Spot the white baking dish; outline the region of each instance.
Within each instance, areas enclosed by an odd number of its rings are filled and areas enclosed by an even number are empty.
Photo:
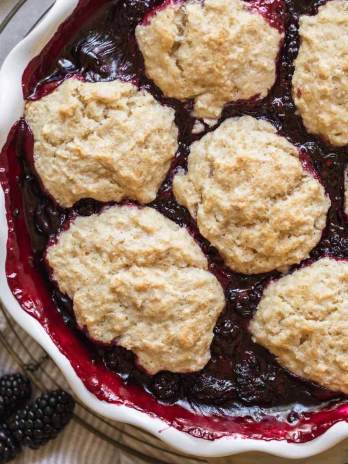
[[[289,458],[304,458],[326,450],[348,436],[348,424],[344,422],[337,423],[322,435],[314,440],[301,444],[295,444],[284,441],[269,441],[249,439],[231,436],[222,438],[212,441],[201,439],[180,431],[161,420],[128,406],[113,404],[101,401],[87,390],[68,360],[55,345],[40,323],[23,310],[11,292],[5,274],[6,245],[8,232],[3,192],[0,188],[0,295],[2,303],[15,320],[46,350],[62,371],[78,398],[97,413],[110,419],[134,425],[151,432],[168,444],[184,452],[198,456],[214,457],[252,451],[259,451]],[[0,149],[5,143],[12,125],[23,115],[22,75],[29,62],[38,54],[53,35],[59,26],[73,11],[79,0],[57,0],[53,8],[36,28],[22,41],[14,49],[3,64],[0,74]]]

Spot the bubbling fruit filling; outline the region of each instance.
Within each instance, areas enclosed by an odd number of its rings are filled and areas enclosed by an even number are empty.
[[[33,135],[24,119],[17,124],[7,148],[6,174],[8,178],[8,218],[17,244],[9,248],[11,257],[14,251],[33,267],[49,293],[48,306],[53,302],[56,320],[63,320],[71,335],[83,344],[96,365],[105,366],[107,371],[120,376],[128,387],[139,386],[161,403],[172,404],[207,415],[260,418],[274,416],[287,423],[284,429],[300,422],[310,410],[336,405],[345,400],[344,396],[298,377],[280,366],[272,354],[252,339],[248,327],[267,285],[282,275],[277,271],[260,274],[238,274],[227,267],[218,251],[200,233],[197,225],[187,209],[176,201],[173,191],[173,178],[180,169],[186,171],[190,146],[227,119],[246,115],[269,122],[299,150],[302,165],[320,180],[331,200],[331,205],[322,237],[306,261],[290,267],[289,273],[326,256],[348,260],[348,228],[344,208],[344,173],[348,151],[346,147],[334,148],[306,131],[294,105],[291,89],[291,81],[299,45],[298,25],[300,14],[314,15],[323,0],[250,1],[250,9],[263,15],[271,26],[284,33],[284,42],[278,58],[276,82],[266,97],[226,104],[218,122],[212,127],[204,120],[199,120],[200,134],[194,129],[198,122],[192,115],[193,100],[181,102],[165,96],[146,75],[143,59],[135,38],[135,27],[162,5],[162,0],[131,0],[98,2],[84,0],[77,11],[60,29],[43,51],[28,67],[22,80],[26,100],[35,101],[52,92],[64,80],[73,77],[89,82],[121,80],[131,82],[152,95],[160,103],[174,109],[179,147],[167,175],[154,200],[148,205],[172,221],[188,230],[207,258],[209,271],[218,279],[224,291],[226,305],[215,326],[210,359],[203,369],[192,373],[176,373],[163,370],[152,376],[139,365],[133,352],[115,344],[97,343],[77,327],[71,299],[60,291],[46,265],[45,256],[47,245],[54,242],[76,217],[100,213],[106,204],[89,198],[80,200],[70,208],[61,208],[44,189],[33,166]],[[10,286],[15,290],[15,266],[14,260],[7,265]],[[30,241],[21,240],[20,234],[29,234]],[[15,295],[23,302],[21,291]],[[310,437],[320,433],[320,427]]]

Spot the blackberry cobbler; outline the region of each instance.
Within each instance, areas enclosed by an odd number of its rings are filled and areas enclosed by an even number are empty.
[[[348,11],[348,0],[170,0],[81,0],[76,10],[24,72],[23,87],[26,103],[24,116],[13,129],[1,157],[1,180],[5,193],[9,227],[7,273],[9,285],[22,307],[39,320],[89,390],[104,401],[127,404],[155,415],[192,435],[212,439],[235,433],[247,437],[304,442],[320,434],[337,421],[347,419],[348,370],[346,313],[348,306],[348,229],[345,211],[345,175],[348,135],[348,94],[347,61]]]

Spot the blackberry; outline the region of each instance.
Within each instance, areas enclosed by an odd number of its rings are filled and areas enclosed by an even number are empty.
[[[151,389],[152,393],[160,400],[166,402],[173,403],[178,400],[180,392],[180,377],[173,373],[165,371],[157,374],[153,379]]]
[[[53,289],[52,294],[52,298],[56,306],[58,311],[62,316],[64,323],[70,328],[74,330],[77,328],[77,325],[73,309],[72,301],[69,297],[62,293],[57,289]]]
[[[227,293],[227,299],[230,307],[240,316],[244,318],[250,318],[255,310],[258,303],[261,297],[264,285],[262,281],[252,286],[250,289],[229,289]]]
[[[108,369],[122,376],[123,379],[126,380],[134,369],[135,359],[134,354],[130,351],[120,346],[114,346],[110,349],[106,349],[102,354],[104,363]]]
[[[151,12],[157,6],[161,4],[161,0],[124,0],[121,5],[121,12],[124,16],[129,25],[135,27],[145,17],[147,13]]]
[[[275,367],[260,359],[251,351],[246,351],[241,358],[235,365],[236,383],[237,386],[239,399],[246,405],[271,405],[274,397],[272,386],[277,384],[277,372]]]
[[[24,406],[31,396],[31,385],[29,379],[20,373],[10,374],[0,377],[0,419],[3,420],[8,418],[12,414]]]
[[[74,209],[79,215],[84,216],[89,216],[93,214],[95,214],[99,212],[101,208],[101,206],[96,200],[90,199],[81,199],[74,207]]]
[[[9,429],[13,434],[14,438],[22,445],[34,449],[38,448],[57,436],[62,429],[68,424],[72,417],[75,403],[70,394],[62,390],[55,390],[42,395],[31,404],[27,406],[16,414],[8,423]]]
[[[91,29],[83,38],[77,41],[74,45],[72,53],[73,55],[74,61],[78,67],[83,68],[85,73],[90,77],[96,76],[100,78],[103,74],[103,71],[112,66],[112,58],[120,45],[118,40],[111,34],[106,32],[99,32]],[[94,200],[89,200],[85,201],[82,201],[82,204],[91,204],[95,203]]]
[[[17,441],[13,436],[9,430],[6,424],[2,424],[0,427],[0,464],[6,463],[14,459],[21,450],[21,448]]]
[[[197,374],[192,374],[190,379],[188,377],[188,383],[186,386],[186,393],[189,400],[193,403],[198,399],[200,403],[220,406],[226,403],[231,402],[236,398],[235,386],[232,380],[221,378],[217,378],[208,373],[202,372]]]
[[[34,221],[37,232],[47,236],[56,233],[63,222],[65,218],[65,216],[62,211],[57,207],[50,204],[43,203],[39,203],[35,210],[34,215]]]
[[[235,321],[232,314],[225,314],[227,315],[220,319],[214,330],[215,337],[214,338],[211,347],[211,353],[217,358],[234,358],[236,351],[243,340],[243,334],[242,330]]]
[[[175,222],[181,226],[186,225],[190,223],[190,217],[187,209],[177,204],[173,199],[169,198],[161,198],[163,199],[158,199],[153,202],[152,205],[155,209],[168,218]]]

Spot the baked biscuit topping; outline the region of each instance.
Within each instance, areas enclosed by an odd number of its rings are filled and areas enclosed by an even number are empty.
[[[238,272],[250,274],[267,272],[276,269],[281,269],[304,259],[319,241],[326,223],[326,216],[330,203],[320,182],[304,169],[300,161],[297,148],[285,139],[277,134],[276,130],[270,123],[247,116],[227,120],[216,130],[208,134],[191,146],[187,173],[179,172],[174,179],[174,191],[177,201],[187,207],[197,222],[200,231],[220,252],[228,266]]]
[[[306,128],[309,132],[320,136],[334,146],[345,146],[348,142],[348,62],[347,58],[348,52],[348,3],[344,0],[333,0],[320,7],[316,16],[301,16],[300,21],[300,35],[301,43],[298,56],[295,62],[295,72],[293,78],[293,98]]]
[[[68,230],[60,235],[56,244],[47,249],[47,260],[61,291],[71,297],[78,324],[85,329],[93,339],[105,343],[116,341],[119,345],[134,351],[140,363],[151,375],[163,369],[175,372],[191,372],[203,368],[210,358],[210,346],[213,336],[213,329],[225,303],[223,291],[217,280],[207,269],[207,262],[201,250],[185,229],[180,227],[151,208],[140,208],[128,206],[114,206],[97,215],[76,218]]]
[[[282,365],[297,375],[322,385],[331,390],[348,393],[348,361],[346,349],[347,345],[348,329],[347,313],[348,307],[348,262],[324,258],[315,263],[299,270],[272,283],[267,287],[259,304],[255,315],[250,324],[250,328],[255,340],[275,354]]]
[[[69,79],[64,82],[52,93],[38,101],[28,102],[26,106],[25,117],[34,135],[34,166],[45,188],[62,207],[69,207],[82,198],[92,198],[103,202],[120,201],[125,198],[135,200],[143,204],[150,202],[155,198],[160,185],[164,179],[177,149],[177,129],[174,123],[174,110],[159,103],[148,92],[138,89],[132,84],[119,81],[92,83],[87,83],[74,79]]]
[[[265,18],[256,12],[252,12],[244,0],[208,0],[204,2],[193,0],[183,3],[173,3],[157,12],[148,23],[136,27],[136,38],[145,61],[146,73],[167,96],[183,100],[193,98],[195,102],[194,115],[202,118],[218,118],[224,105],[228,102],[266,96],[276,78],[276,60],[282,36],[278,30],[268,24]]]

